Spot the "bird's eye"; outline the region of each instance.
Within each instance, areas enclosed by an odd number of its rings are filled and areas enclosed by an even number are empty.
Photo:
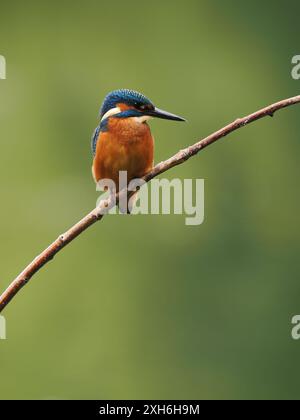
[[[146,105],[140,105],[139,108],[141,111],[150,111],[154,110],[154,106],[150,104],[144,104]]]

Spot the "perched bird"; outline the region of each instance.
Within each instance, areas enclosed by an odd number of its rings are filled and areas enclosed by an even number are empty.
[[[113,180],[116,186],[116,190],[119,191],[119,171],[127,171],[127,177],[128,183],[133,179],[140,178],[153,168],[154,156],[154,141],[149,127],[147,121],[153,118],[158,118],[179,121],[185,121],[183,118],[157,108],[154,105],[150,100],[140,93],[131,90],[124,89],[114,91],[108,94],[105,99],[100,110],[100,118],[101,120],[92,137],[92,149],[94,157],[92,171],[96,183],[104,179],[108,179]]]

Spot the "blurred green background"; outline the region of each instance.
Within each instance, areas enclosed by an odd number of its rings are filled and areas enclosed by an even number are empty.
[[[296,106],[240,130],[209,148],[187,163],[168,172],[168,178],[205,178],[205,224],[197,227],[185,227],[184,216],[166,216],[108,217],[85,233],[44,268],[5,310],[8,340],[0,342],[0,399],[193,399],[300,398],[300,343],[291,339],[291,317],[300,313],[299,253],[300,201],[299,188],[300,108]],[[30,260],[95,205],[97,195],[91,175],[90,137],[97,123],[97,114],[103,98],[110,90],[126,87],[143,92],[162,108],[186,116],[188,125],[156,120],[151,124],[156,140],[156,162],[161,160],[235,119],[273,102],[299,93],[300,82],[291,78],[291,58],[299,53],[299,2],[219,1],[96,1],[22,1],[0,2],[0,53],[7,59],[7,80],[0,80],[1,197],[0,286],[2,291]]]

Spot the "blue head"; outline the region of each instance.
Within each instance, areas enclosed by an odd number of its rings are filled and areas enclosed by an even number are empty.
[[[100,133],[108,130],[108,123],[110,117],[126,119],[137,117],[139,122],[144,122],[151,117],[156,118],[167,119],[177,121],[185,121],[183,118],[165,111],[159,109],[145,96],[137,92],[126,89],[122,89],[111,92],[107,95],[100,110],[100,115],[101,121],[94,133],[92,139],[92,150],[95,155],[97,141]]]
[[[122,89],[111,92],[107,95],[100,110],[100,117],[102,122],[105,123],[109,117],[122,118],[130,118],[134,117],[141,118],[153,117],[178,121],[185,121],[183,118],[165,111],[156,108],[152,102],[148,98],[141,94],[132,90]]]

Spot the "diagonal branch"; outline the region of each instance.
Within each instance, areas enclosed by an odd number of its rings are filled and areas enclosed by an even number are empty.
[[[105,213],[109,211],[115,205],[115,201],[110,197],[107,201],[102,201],[99,206],[92,211],[65,233],[61,235],[46,249],[27,266],[9,286],[0,297],[0,313],[14,297],[29,281],[38,271],[54,258],[55,255],[87,229],[98,221],[102,219]],[[148,173],[144,177],[145,181],[148,182],[155,177],[165,172],[173,167],[183,163],[206,147],[236,130],[267,116],[273,116],[275,112],[281,109],[300,103],[300,95],[299,95],[271,105],[243,118],[240,118],[216,132],[196,143],[180,151],[170,158],[158,164]],[[116,196],[117,201],[129,194],[125,189]]]

